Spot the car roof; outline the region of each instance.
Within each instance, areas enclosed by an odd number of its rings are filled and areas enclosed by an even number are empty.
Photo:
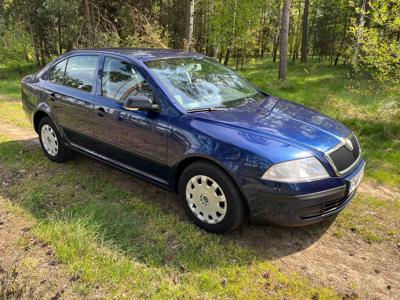
[[[96,52],[113,54],[117,54],[142,61],[145,61],[157,59],[179,57],[204,57],[200,54],[195,52],[190,52],[186,51],[176,50],[165,48],[160,49],[154,48],[92,48],[90,49],[78,49],[70,51],[69,53],[75,53]]]

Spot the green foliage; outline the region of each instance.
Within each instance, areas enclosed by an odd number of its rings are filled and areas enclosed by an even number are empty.
[[[357,6],[356,11],[359,15],[363,14],[367,20],[366,24],[361,24],[357,19],[353,19],[350,29],[350,31],[355,37],[359,33],[359,38],[360,50],[357,59],[357,64],[355,68],[360,75],[365,74],[372,78],[382,81],[387,81],[400,82],[400,3],[395,1],[387,0],[368,1],[365,11]]]
[[[131,0],[96,1],[91,0],[6,0],[0,2],[0,61],[4,64],[17,66],[34,58],[37,65],[42,66],[55,57],[74,48],[99,47],[164,47],[182,48],[186,26],[187,0],[163,0],[159,1]],[[390,0],[333,0],[323,1],[311,0],[308,18],[308,28],[302,28],[302,18],[304,7],[304,0],[293,0],[290,15],[289,54],[293,61],[298,60],[303,30],[308,30],[308,54],[332,65],[343,63],[352,66],[351,76],[358,75],[358,79],[371,78],[381,81],[390,80],[396,82],[400,82],[400,3]],[[277,59],[282,4],[282,0],[197,0],[195,4],[193,44],[195,50],[217,58],[226,64],[235,59],[235,69],[241,68],[250,57],[272,54],[273,60]],[[364,16],[364,21],[360,23],[360,16]]]
[[[30,43],[29,35],[20,23],[16,23],[11,26],[7,27],[3,24],[0,23],[0,33],[2,36],[0,40],[0,63],[4,66],[8,67],[12,69],[16,69],[23,68],[28,62],[32,57],[32,47]]]

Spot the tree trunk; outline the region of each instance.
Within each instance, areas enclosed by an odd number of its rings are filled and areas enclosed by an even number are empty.
[[[287,79],[286,78],[287,71],[288,55],[287,57],[288,51],[288,42],[289,30],[290,12],[291,0],[284,0],[284,2],[282,12],[282,18],[280,36],[280,40],[279,63],[279,70],[278,79],[283,80]]]
[[[224,65],[227,66],[229,62],[231,50],[232,49],[228,48],[225,55],[224,61]]]
[[[302,19],[302,39],[301,58],[301,63],[306,63],[307,61],[308,47],[308,18],[309,12],[310,0],[305,0],[305,4]]]
[[[354,79],[356,74],[356,68],[358,60],[358,56],[360,48],[360,39],[363,32],[364,25],[365,21],[365,10],[366,0],[363,0],[361,6],[361,11],[359,19],[359,21],[357,33],[355,40],[355,51],[350,71],[350,75],[351,79]]]
[[[189,52],[192,48],[193,35],[194,25],[194,0],[187,0],[187,4],[186,23],[185,32],[184,45],[184,49]]]
[[[279,28],[281,20],[280,17],[281,12],[281,8],[280,6],[281,2],[280,0],[276,0],[275,4],[276,6],[276,14],[275,25],[276,29],[273,42],[273,61],[275,64],[277,57],[277,53],[280,39],[279,34],[280,29]]]
[[[89,33],[89,45],[90,47],[94,47],[94,34],[95,36],[93,22],[92,17],[90,4],[90,0],[86,0],[84,1],[85,7],[85,17],[87,21]]]
[[[58,41],[59,51],[59,55],[63,54],[62,53],[63,46],[62,45],[62,37],[61,20],[61,14],[58,14]]]
[[[308,37],[312,37],[312,44],[311,42],[312,47],[312,51],[311,55],[312,59],[316,56],[316,46],[315,48],[317,37],[317,30],[315,30],[315,26],[317,15],[318,10],[319,2],[320,1],[316,0],[314,4],[313,5],[313,12],[311,20],[311,25],[308,32]],[[309,45],[307,45],[307,48],[309,48]]]
[[[0,24],[3,23],[4,23],[4,0],[0,0]]]
[[[300,40],[300,27],[301,17],[300,19],[301,11],[301,1],[299,1],[298,5],[298,22],[295,31],[295,35],[294,48],[292,60],[294,64],[295,61],[298,57],[299,46]]]
[[[277,33],[274,39],[273,52],[273,62],[275,63],[277,58],[277,54],[279,42],[279,36]]]
[[[232,30],[232,35],[231,37],[230,44],[228,47],[225,58],[224,63],[224,65],[228,66],[231,50],[231,48],[235,46],[236,25],[237,4],[237,0],[235,0],[234,5],[233,19]]]
[[[344,45],[346,38],[347,28],[348,16],[348,12],[346,11],[345,19],[344,24],[343,30],[343,34],[341,42],[340,49],[337,53],[334,64],[334,66],[337,66],[338,62],[344,47]]]
[[[336,13],[335,18],[333,30],[333,36],[332,47],[330,57],[330,64],[333,65],[333,59],[335,48],[337,32],[338,15]]]
[[[246,58],[246,51],[244,47],[243,50],[241,58],[241,71],[243,71],[243,68],[244,62]]]
[[[266,6],[265,4],[262,10],[261,23],[259,37],[259,54],[263,59],[265,49],[264,44],[265,27],[266,19],[265,15],[266,13]]]
[[[222,49],[219,53],[219,58],[218,59],[220,64],[222,61],[223,56],[223,52]]]
[[[33,29],[32,20],[31,22],[31,18],[29,15],[28,19],[29,23],[29,32],[31,40],[32,46],[33,46],[35,59],[36,65],[40,67],[41,66],[39,54],[38,45],[36,37],[34,34]]]
[[[237,72],[239,65],[239,50],[237,49],[235,49],[235,60],[236,62],[235,69]]]

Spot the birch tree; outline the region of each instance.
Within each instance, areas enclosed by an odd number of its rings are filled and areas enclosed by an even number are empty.
[[[194,0],[187,0],[186,24],[185,31],[184,48],[186,51],[190,51],[192,47],[193,38],[194,24],[194,13],[195,5]]]

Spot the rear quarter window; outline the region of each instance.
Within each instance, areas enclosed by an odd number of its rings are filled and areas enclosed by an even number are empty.
[[[51,68],[49,75],[49,81],[54,83],[63,84],[64,78],[65,69],[67,62],[67,60],[63,60]]]

